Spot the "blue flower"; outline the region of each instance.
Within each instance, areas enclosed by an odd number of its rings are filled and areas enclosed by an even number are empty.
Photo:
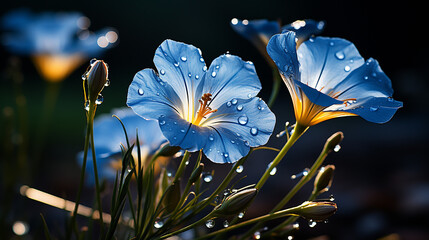
[[[297,46],[299,46],[302,42],[306,40],[313,35],[319,34],[323,31],[325,24],[323,21],[317,21],[309,19],[305,20],[297,20],[290,24],[283,26],[281,26],[279,22],[275,21],[269,21],[265,19],[257,20],[240,20],[234,17],[231,21],[231,27],[238,33],[245,38],[252,42],[259,50],[263,55],[270,59],[266,52],[266,47],[271,37],[276,34],[280,33],[283,31],[292,31],[296,32]]]
[[[117,34],[113,29],[107,28],[95,33],[89,31],[90,20],[81,14],[76,12],[68,13],[57,13],[47,12],[39,14],[34,14],[27,10],[16,10],[5,15],[2,20],[2,27],[6,32],[2,37],[2,44],[12,52],[18,54],[28,55],[32,56],[37,68],[46,79],[50,81],[60,81],[88,59],[99,55],[106,49],[114,46],[118,38]]]
[[[127,145],[125,135],[122,127],[119,121],[110,114],[105,114],[96,118],[94,122],[94,146],[96,153],[97,166],[99,170],[99,177],[102,179],[107,179],[114,180],[116,175],[117,170],[121,169],[122,165],[121,160],[121,143],[125,146]],[[135,143],[136,137],[136,129],[138,129],[138,135],[140,143],[141,153],[143,163],[160,148],[159,147],[167,141],[162,134],[157,122],[152,120],[146,120],[137,115],[130,108],[124,108],[113,111],[113,114],[119,117],[125,126],[131,144]],[[87,171],[90,175],[94,173],[91,150],[88,154]],[[83,159],[83,152],[78,153],[78,160],[81,165]],[[93,175],[87,178],[87,183],[94,183],[94,178]]]
[[[305,42],[296,50],[295,32],[290,31],[272,37],[267,47],[267,51],[277,66],[292,98],[297,123],[306,126],[311,126],[326,120],[338,117],[359,115],[366,120],[377,123],[383,123],[390,120],[398,108],[402,107],[402,102],[396,101],[392,98],[393,91],[390,80],[381,69],[377,61],[371,58],[366,61],[362,58],[354,45],[346,40],[338,38],[315,37]]]
[[[144,69],[136,74],[129,88],[127,103],[137,114],[145,118],[158,120],[161,130],[172,146],[180,146],[183,150],[194,151],[201,149],[210,160],[218,163],[235,162],[247,154],[250,148],[265,144],[268,140],[273,130],[275,123],[275,117],[262,99],[255,97],[261,89],[261,85],[252,62],[245,62],[239,57],[228,54],[223,55],[215,59],[208,69],[199,49],[194,46],[166,39],[155,52],[154,62],[158,73],[151,69]]]

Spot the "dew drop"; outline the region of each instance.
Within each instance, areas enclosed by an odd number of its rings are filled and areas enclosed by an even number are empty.
[[[344,67],[344,71],[349,72],[351,69],[351,67],[347,65]]]
[[[154,227],[158,229],[163,227],[164,223],[162,220],[156,220],[154,223]]]
[[[254,239],[260,239],[261,237],[261,233],[258,231],[256,231],[253,235]]]
[[[215,223],[213,219],[209,219],[211,220],[207,220],[205,224],[207,228],[211,229],[212,228],[215,226]]]
[[[329,201],[333,202],[335,199],[334,195],[330,195],[329,200]]]
[[[253,63],[254,62],[250,61],[245,62],[250,65],[253,65]]]
[[[244,217],[244,212],[240,212],[237,217],[241,219],[242,218]]]
[[[214,140],[214,137],[213,136],[209,136],[209,140],[212,141]]]
[[[369,77],[368,76],[364,76],[364,79],[367,80],[368,80]]]
[[[378,107],[371,107],[368,109],[372,112],[374,112],[378,111]]]
[[[245,168],[241,165],[239,165],[236,170],[237,173],[242,173],[244,169]]]
[[[244,145],[248,147],[250,146],[250,143],[248,141],[244,141]]]
[[[324,21],[320,21],[317,26],[318,29],[321,30],[324,28],[325,22]]]
[[[199,80],[197,79],[199,79],[199,75],[195,75],[195,79]]]
[[[203,178],[204,182],[208,183],[212,181],[213,177],[212,176],[209,172],[207,172],[203,174]]]
[[[341,146],[340,145],[336,145],[333,150],[335,151],[333,152],[339,152],[341,148]]]
[[[390,102],[394,102],[394,99],[392,97],[388,97],[387,100]]]
[[[250,92],[247,96],[249,99],[252,98],[252,94]]]
[[[310,219],[308,223],[309,227],[311,227],[312,228],[316,226],[317,223],[315,221],[311,220]]]
[[[175,63],[174,64],[175,67],[179,67],[179,62],[177,62]]]
[[[270,171],[270,175],[272,176],[276,174],[277,170],[277,168],[276,167],[272,168],[272,170]],[[267,170],[271,167],[272,163],[273,162],[270,162],[267,167]]]
[[[185,129],[181,129],[180,131],[181,133],[185,133]]]
[[[340,60],[343,60],[345,58],[345,54],[341,51],[335,53],[335,57]]]
[[[89,101],[86,101],[84,108],[86,111],[89,111]]]
[[[186,62],[187,60],[188,59],[184,56],[182,56],[181,59],[181,61]]]
[[[243,105],[239,104],[241,105],[237,105],[236,109],[239,111],[243,110]]]
[[[237,104],[238,100],[235,98],[234,97],[231,101],[231,102],[233,105]]]
[[[86,72],[81,76],[83,78],[81,79],[85,81],[87,78],[87,72]]]
[[[201,56],[200,61],[201,62],[202,62],[203,64],[204,60]]]
[[[291,226],[295,229],[299,229],[300,226],[298,222],[296,222]]]
[[[203,69],[202,69],[205,73],[207,70],[207,66],[203,66]]]
[[[246,125],[248,121],[248,120],[247,116],[243,116],[245,115],[241,116],[238,118],[238,123],[242,125]]]
[[[160,122],[159,120],[159,125],[162,125],[160,126],[165,125],[166,121],[165,123],[165,120],[161,120]]]
[[[227,157],[228,159],[229,155],[228,153],[224,153],[223,155],[226,159]]]
[[[218,69],[221,67],[218,65],[216,65],[215,68]]]
[[[161,75],[164,75],[165,74],[165,70],[161,69],[160,72]]]
[[[215,78],[217,74],[217,73],[213,71],[211,74],[212,77]]]
[[[231,101],[228,101],[226,104],[227,107],[231,107],[232,104]]]
[[[106,87],[110,86],[110,82],[111,83],[109,79],[107,79],[105,84],[103,85]]]
[[[256,136],[258,133],[258,128],[254,127],[253,127],[250,129],[250,133],[254,136]]]
[[[330,46],[334,46],[335,45],[334,42],[330,42]]]
[[[307,168],[305,169],[301,172],[297,174],[292,175],[291,178],[291,179],[295,179],[303,176],[307,176],[309,171],[309,169]]]
[[[227,228],[228,226],[229,228],[229,223],[226,219],[223,223],[223,227]]]
[[[97,60],[98,59],[94,58],[90,60],[90,65],[93,65]]]
[[[188,77],[191,78],[192,76],[192,74],[190,73],[188,73]]]
[[[104,98],[100,93],[95,101],[95,104],[99,105],[103,103],[104,99]]]
[[[293,240],[294,237],[290,235],[290,236],[287,237],[287,240]]]
[[[142,96],[143,94],[144,96],[144,90],[141,88],[138,89],[138,94]]]

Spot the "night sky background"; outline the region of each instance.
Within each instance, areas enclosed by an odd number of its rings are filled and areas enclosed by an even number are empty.
[[[107,26],[114,27],[119,32],[119,43],[102,57],[109,65],[111,85],[103,91],[104,101],[97,113],[109,113],[112,109],[125,106],[128,87],[135,73],[144,68],[155,68],[152,60],[156,49],[163,40],[170,39],[191,44],[200,48],[207,63],[228,51],[254,63],[263,87],[259,96],[268,101],[271,90],[271,70],[254,46],[231,29],[230,22],[232,18],[280,20],[284,25],[299,19],[326,20],[326,26],[322,36],[341,37],[353,42],[365,60],[372,57],[378,60],[384,72],[390,77],[395,92],[393,97],[404,103],[390,122],[381,125],[368,122],[358,117],[334,119],[310,128],[286,156],[279,166],[277,174],[270,178],[247,213],[246,217],[258,216],[270,210],[288,191],[297,182],[289,177],[310,166],[319,154],[326,139],[336,131],[343,131],[345,138],[338,153],[330,154],[324,164],[336,165],[334,181],[330,191],[319,198],[328,198],[332,193],[339,208],[338,212],[325,223],[309,228],[305,220],[300,220],[301,228],[295,239],[309,239],[320,236],[324,239],[377,239],[389,235],[395,239],[429,239],[429,160],[428,156],[429,136],[427,103],[429,87],[428,74],[429,55],[426,7],[416,1],[285,1],[265,0],[233,1],[229,0],[207,1],[51,1],[25,1],[18,0],[2,2],[0,10],[0,16],[11,10],[25,7],[35,12],[50,11],[79,11],[91,19],[90,30],[97,30]],[[58,100],[49,128],[41,162],[31,169],[31,177],[18,181],[15,191],[2,191],[0,195],[16,195],[8,223],[20,220],[30,223],[30,232],[26,239],[38,239],[42,237],[39,213],[43,213],[54,235],[60,236],[66,213],[19,196],[16,191],[22,183],[71,200],[75,198],[80,169],[76,161],[76,154],[83,149],[85,120],[83,104],[81,76],[87,65],[80,67],[62,83]],[[28,126],[30,136],[35,132],[40,118],[46,84],[38,74],[29,58],[21,57],[20,62],[24,77],[23,92],[26,98],[29,119]],[[284,86],[272,110],[277,116],[276,130],[267,146],[282,148],[286,138],[276,138],[275,134],[281,131],[286,121],[294,122],[293,110],[289,94]],[[0,47],[0,110],[15,106],[13,86],[6,74],[12,54]],[[247,176],[242,185],[255,183],[263,173],[268,163],[275,157],[275,153],[268,151],[258,151],[244,164],[244,172]],[[290,205],[299,204],[308,197],[312,190],[310,182],[293,200]],[[216,169],[213,185],[220,181],[216,176],[228,171],[229,165],[216,166],[205,159],[206,167]],[[92,189],[86,189],[88,196],[86,200],[91,205]],[[1,130],[3,135],[4,117],[2,112]],[[6,234],[6,239],[18,237]],[[3,146],[8,139],[1,138]]]

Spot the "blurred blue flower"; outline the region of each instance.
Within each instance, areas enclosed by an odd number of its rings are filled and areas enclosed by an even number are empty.
[[[326,120],[338,117],[359,115],[366,120],[377,123],[383,123],[390,120],[398,108],[402,107],[402,102],[396,101],[392,99],[393,92],[391,81],[381,69],[377,61],[371,58],[366,61],[362,58],[354,45],[345,39],[320,37],[311,38],[296,49],[295,32],[289,31],[272,37],[267,46],[267,51],[276,64],[291,95],[294,107],[297,122],[305,126],[311,126]]]
[[[2,19],[1,24],[2,28],[5,32],[1,40],[3,45],[13,53],[32,56],[36,66],[43,76],[50,81],[59,81],[63,79],[75,69],[90,58],[97,56],[105,50],[115,45],[118,39],[118,35],[115,30],[108,28],[103,29],[95,33],[88,30],[90,24],[90,20],[81,14],[76,12],[68,13],[58,13],[48,12],[37,14],[32,13],[27,10],[15,10],[5,15]]]
[[[94,146],[96,153],[96,160],[100,179],[115,179],[116,173],[122,166],[121,144],[127,146],[125,135],[122,127],[119,121],[110,114],[105,114],[96,118],[94,122]],[[132,109],[128,108],[113,110],[113,114],[119,117],[125,126],[131,144],[135,143],[136,139],[136,129],[138,129],[138,135],[140,143],[142,162],[143,164],[159,149],[161,145],[167,142],[160,129],[157,122],[152,120],[146,120],[135,114]],[[88,151],[88,159],[86,172],[91,176],[87,177],[87,183],[94,183],[93,171],[93,164],[91,151]],[[79,163],[82,164],[84,153],[80,151],[78,158]]]
[[[290,24],[283,26],[281,26],[279,22],[275,21],[269,21],[265,19],[257,20],[240,20],[234,17],[231,21],[231,26],[235,31],[248,40],[251,41],[268,60],[271,61],[269,57],[266,52],[266,47],[271,37],[276,34],[280,33],[283,31],[293,31],[296,33],[297,43],[297,47],[304,41],[314,35],[320,34],[323,30],[325,25],[325,21],[317,21],[309,19],[305,20],[297,20]]]
[[[255,97],[261,89],[261,85],[252,62],[245,62],[239,57],[228,54],[223,55],[215,59],[208,69],[199,49],[194,46],[166,39],[155,52],[154,62],[159,74],[151,69],[144,69],[136,74],[129,88],[127,103],[137,114],[145,118],[158,120],[161,130],[172,146],[179,146],[183,149],[190,151],[196,151],[201,149],[210,160],[218,163],[235,162],[247,154],[250,148],[265,144],[268,140],[273,130],[275,123],[275,117],[262,99]]]

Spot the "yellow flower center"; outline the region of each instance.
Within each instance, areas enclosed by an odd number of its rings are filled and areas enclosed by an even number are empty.
[[[201,98],[199,101],[199,108],[195,119],[192,123],[199,126],[202,120],[208,115],[212,113],[217,112],[217,109],[213,110],[209,107],[209,103],[212,99],[212,94],[208,93],[205,93]]]

